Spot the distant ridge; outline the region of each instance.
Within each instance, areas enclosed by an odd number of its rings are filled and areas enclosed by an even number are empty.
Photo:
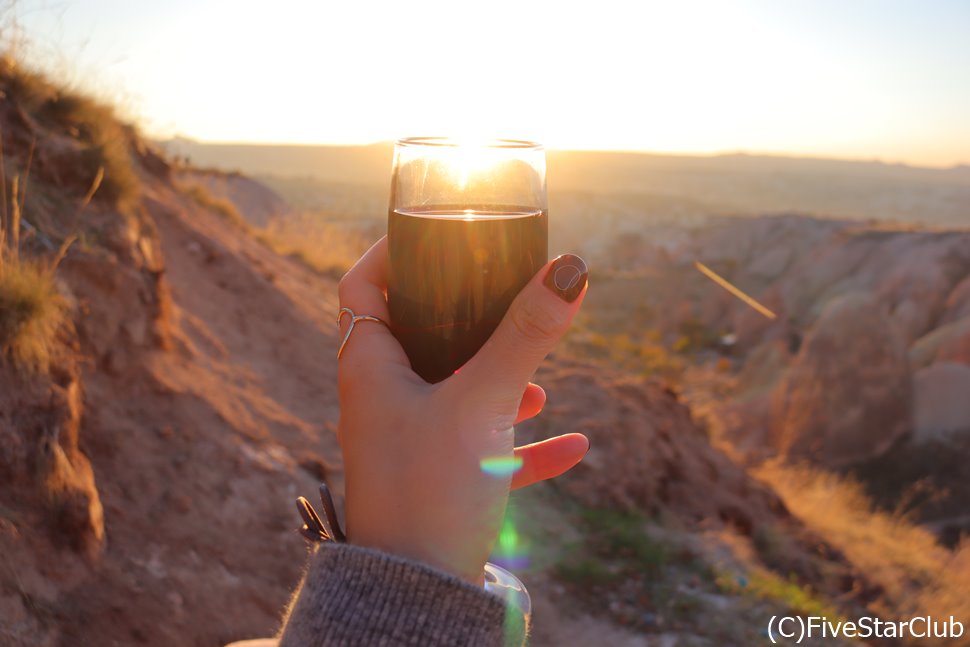
[[[311,177],[329,181],[368,184],[387,184],[391,166],[393,144],[383,143],[364,146],[312,146],[279,144],[201,143],[183,137],[157,143],[170,154],[189,158],[193,166],[215,168],[226,171],[236,171],[251,175],[271,175],[285,177]]]
[[[642,194],[689,198],[721,211],[756,213],[775,211],[798,211],[859,218],[948,226],[970,226],[970,165],[938,169],[874,161],[792,157],[733,153],[708,156],[673,155],[627,152],[553,150],[548,152],[549,187],[551,193],[582,192],[604,194]],[[212,144],[179,138],[159,143],[170,155],[187,156],[195,166],[234,170],[253,175],[298,178],[325,182],[386,187],[394,148],[390,142],[361,146],[324,146],[226,143]]]

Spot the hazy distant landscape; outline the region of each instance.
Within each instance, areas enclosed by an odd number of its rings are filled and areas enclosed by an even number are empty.
[[[676,199],[681,207],[709,213],[803,212],[820,215],[941,226],[970,226],[970,166],[958,166],[942,170],[870,161],[853,161],[744,155],[684,156],[605,152],[549,151],[547,164],[551,207],[570,210],[566,194],[593,194],[613,200],[635,202],[642,198]],[[334,192],[354,192],[364,196],[380,196],[387,188],[392,156],[391,144],[353,147],[208,144],[180,139],[161,144],[170,154],[190,159],[193,165],[240,172],[271,179],[270,183],[301,207],[322,206],[313,203]]]

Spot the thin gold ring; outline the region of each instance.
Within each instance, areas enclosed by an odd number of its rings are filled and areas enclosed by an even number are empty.
[[[348,314],[351,316],[351,321],[349,326],[337,351],[337,358],[340,358],[357,322],[362,321],[372,321],[382,324],[389,329],[388,324],[383,320],[375,316],[369,315],[357,315],[349,308],[344,307],[339,310],[336,320],[338,332],[343,315]]]

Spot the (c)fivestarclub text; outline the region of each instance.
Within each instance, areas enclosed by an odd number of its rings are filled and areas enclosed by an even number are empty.
[[[964,635],[964,625],[953,616],[941,618],[930,616],[915,616],[907,620],[895,621],[888,621],[866,615],[854,621],[842,620],[831,620],[823,616],[775,616],[770,619],[767,630],[768,636],[773,644],[778,644],[779,638],[787,641],[794,640],[797,645],[807,638],[897,638],[946,639],[959,638]]]

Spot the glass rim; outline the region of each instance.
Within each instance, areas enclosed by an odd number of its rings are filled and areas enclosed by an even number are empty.
[[[487,138],[479,140],[454,137],[443,137],[439,136],[433,137],[421,136],[423,137],[409,137],[397,139],[395,143],[395,147],[417,147],[421,146],[455,148],[463,146],[471,146],[476,148],[509,149],[543,151],[544,147],[541,143],[525,140]]]

